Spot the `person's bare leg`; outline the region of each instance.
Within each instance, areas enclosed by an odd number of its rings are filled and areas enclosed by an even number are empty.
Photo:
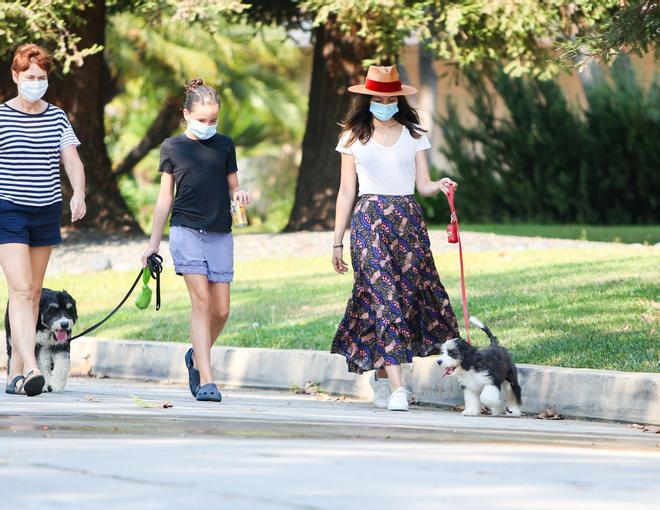
[[[208,384],[213,382],[210,357],[211,339],[210,335],[211,301],[210,285],[206,275],[192,274],[185,274],[184,278],[189,294],[191,301],[191,339],[194,350],[194,366],[200,373],[200,385]]]
[[[30,247],[30,256],[33,279],[33,306],[35,321],[37,323],[38,319],[39,306],[43,282],[52,250],[53,246],[46,246],[42,247]]]
[[[211,345],[213,345],[224,328],[228,319],[230,310],[230,284],[218,282],[210,284],[211,304],[210,337]]]
[[[9,383],[15,377],[25,372],[33,371],[39,373],[35,356],[36,325],[33,300],[34,296],[34,279],[31,265],[30,248],[24,244],[14,243],[0,244],[0,264],[6,279],[9,297],[9,318],[11,327],[12,345],[12,360],[9,372]]]
[[[401,371],[401,365],[386,365],[385,368],[386,373],[389,380],[391,390],[393,391],[402,386]]]

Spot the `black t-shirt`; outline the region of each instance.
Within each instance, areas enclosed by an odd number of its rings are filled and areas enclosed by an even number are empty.
[[[192,140],[183,133],[165,140],[161,146],[159,171],[174,175],[176,191],[170,224],[174,226],[182,226],[216,232],[231,232],[230,196],[227,175],[237,171],[235,147],[232,139],[224,135],[216,134],[207,140]]]

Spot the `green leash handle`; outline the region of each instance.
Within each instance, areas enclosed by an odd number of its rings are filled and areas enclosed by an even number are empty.
[[[152,296],[152,291],[148,285],[150,278],[150,269],[148,265],[143,268],[142,277],[143,286],[142,287],[136,298],[135,305],[138,308],[142,310],[146,309],[150,304]]]
[[[150,278],[154,278],[156,281],[156,310],[160,310],[160,274],[162,271],[162,257],[156,254],[152,254],[149,258],[146,265],[143,269],[141,277],[142,277],[143,286],[138,295],[135,302],[136,307],[140,309],[145,309],[149,306],[152,296],[152,291],[148,285]]]

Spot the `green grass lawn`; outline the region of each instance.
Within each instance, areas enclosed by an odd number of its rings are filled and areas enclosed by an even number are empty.
[[[551,250],[508,253],[483,252],[465,255],[470,312],[485,322],[511,351],[516,362],[635,371],[660,371],[660,336],[657,330],[660,311],[660,253],[654,248],[614,245],[597,250]],[[336,275],[325,258],[301,258],[297,259],[237,262],[236,280],[232,290],[232,313],[228,326],[217,343],[228,345],[327,350],[345,306],[352,284],[352,275]],[[130,304],[95,333],[103,337],[188,342],[189,303],[183,280],[168,267],[163,276],[163,303],[161,311],[140,311]],[[88,275],[47,277],[46,286],[57,289],[65,288],[77,298],[80,315],[79,330],[98,320],[117,303],[134,278],[134,272],[107,271]],[[452,299],[457,314],[461,317],[457,256],[453,253],[437,257],[438,270]],[[487,337],[477,330],[473,335],[477,345],[486,345]],[[0,290],[0,299],[6,300],[4,285]]]
[[[472,225],[465,223],[460,225],[464,231],[484,232],[506,235],[555,238],[624,243],[654,244],[660,242],[660,225],[641,226],[637,225],[631,226],[622,225],[612,226],[572,225],[510,224],[476,224]],[[437,228],[445,228],[443,225]]]

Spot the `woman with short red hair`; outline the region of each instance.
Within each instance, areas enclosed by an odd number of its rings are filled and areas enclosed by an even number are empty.
[[[72,222],[83,218],[86,212],[84,169],[76,148],[80,144],[65,113],[59,108],[42,100],[48,86],[48,76],[53,64],[47,52],[36,44],[27,44],[17,48],[11,68],[13,81],[17,84],[18,95],[0,106],[0,264],[7,282],[9,298],[9,321],[11,325],[11,357],[6,392],[12,394],[39,395],[49,384],[39,370],[35,357],[36,325],[43,280],[52,248],[61,242],[60,227],[62,200],[60,177],[60,161],[63,166],[73,189],[73,196],[70,203]]]

